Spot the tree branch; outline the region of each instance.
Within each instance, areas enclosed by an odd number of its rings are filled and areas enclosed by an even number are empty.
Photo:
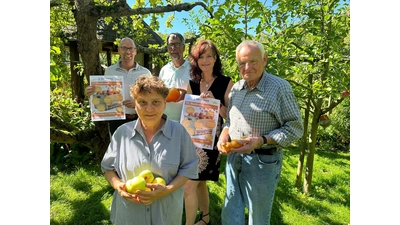
[[[148,54],[153,54],[166,53],[167,51],[167,46],[156,48],[152,48],[144,47],[140,45],[137,45],[137,49],[141,52]],[[201,36],[199,35],[193,36],[195,37],[185,39],[185,44],[192,44],[197,41],[197,39]]]
[[[61,5],[61,3],[57,0],[50,0],[50,8],[55,7]]]
[[[329,105],[329,107],[322,109],[321,108],[321,113],[324,114],[330,111],[342,102],[345,98],[341,97],[341,98],[333,102]]]
[[[208,9],[204,2],[185,3],[174,5],[161,6],[146,8],[137,8],[133,9],[126,4],[126,2],[119,2],[111,6],[96,6],[96,12],[94,12],[93,16],[97,16],[98,18],[103,17],[120,17],[125,16],[138,15],[158,13],[172,12],[179,11],[177,12],[185,11],[189,11],[195,7],[200,6],[204,8],[209,14],[212,19],[213,15]]]
[[[50,127],[55,127],[59,130],[64,130],[69,132],[78,131],[78,128],[69,123],[64,122],[60,117],[50,114]]]
[[[302,88],[307,90],[308,91],[312,91],[312,89],[302,84],[292,80],[287,80],[288,82],[300,87],[302,87]]]
[[[50,142],[65,143],[71,144],[74,143],[78,143],[81,141],[77,140],[76,135],[75,133],[62,130],[54,128],[50,128]]]

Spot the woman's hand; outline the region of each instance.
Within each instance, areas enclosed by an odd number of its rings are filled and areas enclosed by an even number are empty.
[[[117,186],[117,190],[120,196],[129,201],[136,204],[140,204],[141,203],[139,198],[134,194],[132,194],[126,191],[126,183],[122,182]]]
[[[158,199],[163,197],[165,196],[167,192],[165,192],[166,188],[167,187],[163,184],[157,184],[150,183],[146,184],[146,187],[150,189],[152,191],[137,191],[135,194],[142,204],[146,205],[150,205],[151,204]]]
[[[210,91],[206,91],[200,94],[201,99],[202,98],[216,98],[212,95],[214,94]]]

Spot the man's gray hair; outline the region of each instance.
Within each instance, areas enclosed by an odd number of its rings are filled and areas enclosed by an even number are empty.
[[[175,33],[170,33],[167,37],[167,46],[169,42],[168,42],[170,38],[174,39],[179,38],[182,44],[185,44],[185,40],[184,38],[180,33],[174,32]]]
[[[265,52],[264,47],[260,42],[252,40],[245,40],[243,41],[237,46],[236,51],[236,59],[238,55],[238,53],[241,49],[242,47],[247,46],[254,45],[258,48],[259,48],[261,52],[261,56],[263,59]]]
[[[136,46],[135,43],[131,38],[125,37],[124,39],[123,37],[120,41],[119,45],[121,45],[122,42],[126,40],[128,40],[132,41],[133,45]]]

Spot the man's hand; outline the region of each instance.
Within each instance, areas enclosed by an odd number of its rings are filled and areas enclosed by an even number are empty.
[[[184,99],[185,95],[187,92],[185,89],[179,88],[178,89],[180,92],[180,97],[174,102],[178,102]]]
[[[127,107],[132,108],[134,109],[135,107],[135,101],[132,99],[128,100],[124,100],[122,103],[123,105]]]
[[[96,89],[96,87],[94,86],[87,86],[85,89],[85,94],[86,96],[90,96],[95,93]]]

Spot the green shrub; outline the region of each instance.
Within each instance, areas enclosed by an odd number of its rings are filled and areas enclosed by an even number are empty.
[[[318,133],[317,142],[317,147],[325,150],[340,151],[350,151],[350,98],[346,98],[341,104],[337,106],[334,110],[329,116],[331,120],[331,125],[325,128],[320,127],[319,129],[323,129]]]

